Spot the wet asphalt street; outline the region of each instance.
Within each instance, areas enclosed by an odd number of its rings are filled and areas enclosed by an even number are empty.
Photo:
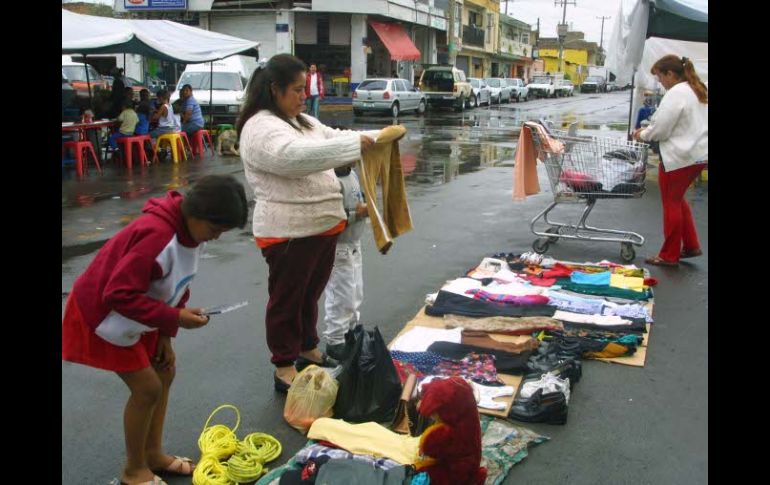
[[[536,238],[529,232],[529,221],[551,201],[552,195],[542,166],[540,172],[541,193],[517,204],[511,200],[513,162],[518,128],[524,120],[547,118],[559,126],[578,120],[581,133],[622,137],[628,114],[628,91],[480,107],[460,113],[436,110],[423,117],[405,114],[399,121],[409,130],[401,145],[414,230],[396,240],[387,256],[379,255],[369,232],[364,238],[364,301],[361,316],[368,326],[378,325],[388,342],[422,306],[426,295],[495,252],[525,252]],[[708,292],[708,185],[702,182],[688,193],[705,256],[684,262],[678,269],[651,267],[652,274],[661,281],[656,288],[655,319],[644,369],[584,360],[583,379],[573,388],[566,426],[526,425],[552,439],[530,450],[529,457],[514,467],[505,483],[548,484],[694,484],[707,482],[708,462],[707,296]],[[267,268],[247,228],[231,231],[207,246],[192,288],[190,305],[203,307],[249,300],[247,308],[214,318],[204,329],[180,332],[176,340],[177,378],[172,388],[164,440],[166,452],[198,458],[197,439],[210,412],[224,402],[236,405],[242,414],[238,437],[257,430],[274,435],[283,444],[283,454],[269,468],[285,463],[307,440],[282,420],[284,396],[272,390],[272,371],[264,335],[264,312],[267,299]],[[104,173],[78,182],[70,171],[62,175],[62,307],[72,284],[104,241],[135,217],[147,198],[171,189],[184,188],[206,173],[230,173],[246,184],[239,158],[210,158],[133,170],[133,174],[108,166]],[[122,414],[128,390],[114,374],[62,362],[62,484],[105,484],[119,473],[124,457]],[[595,225],[634,230],[648,239],[637,251],[636,265],[643,265],[643,258],[656,253],[662,241],[661,205],[654,171],[650,169],[646,194],[640,199],[599,201],[590,219]],[[549,256],[574,261],[619,260],[619,244],[563,241],[550,247]],[[327,125],[361,129],[379,128],[393,122],[391,118],[379,115],[353,119],[351,112],[322,112],[321,118]],[[557,214],[575,215],[580,207],[561,208]],[[189,484],[190,478],[168,478],[168,484]],[[225,413],[221,422],[233,425]]]

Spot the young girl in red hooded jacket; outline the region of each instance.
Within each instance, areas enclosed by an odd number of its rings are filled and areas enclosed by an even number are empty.
[[[127,461],[120,478],[121,484],[155,484],[164,483],[154,472],[191,475],[195,467],[190,459],[165,454],[162,449],[162,433],[170,386],[175,374],[175,355],[170,342],[180,328],[193,329],[206,325],[209,319],[200,308],[184,308],[190,295],[189,286],[197,270],[202,243],[219,237],[223,232],[246,225],[248,208],[243,186],[231,176],[208,176],[203,178],[184,196],[172,190],[163,198],[151,198],[142,209],[143,214],[109,240],[75,282],[66,304],[62,327],[62,356],[64,360],[114,372],[124,381],[131,393],[124,411],[124,429],[127,452]]]

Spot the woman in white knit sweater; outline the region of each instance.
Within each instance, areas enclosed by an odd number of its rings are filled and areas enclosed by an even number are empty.
[[[646,259],[647,264],[666,266],[678,266],[679,259],[700,256],[702,252],[689,205],[684,196],[689,186],[705,167],[708,161],[708,91],[697,75],[691,60],[668,54],[654,64],[651,71],[667,91],[652,119],[649,127],[637,129],[633,135],[636,140],[660,142],[659,184],[663,206],[664,243],[657,256]]]
[[[240,137],[240,150],[247,181],[254,193],[253,233],[269,268],[269,299],[266,312],[266,331],[268,347],[272,354],[271,362],[277,367],[274,380],[276,390],[286,392],[297,371],[310,363],[333,367],[337,363],[316,348],[319,341],[316,329],[318,301],[327,283],[334,261],[337,236],[344,230],[346,219],[339,182],[333,169],[360,159],[363,152],[372,146],[377,132],[362,133],[346,130],[336,130],[323,125],[317,119],[301,113],[305,106],[306,65],[294,56],[282,54],[272,57],[264,68],[254,73],[248,87],[246,99],[236,128]]]

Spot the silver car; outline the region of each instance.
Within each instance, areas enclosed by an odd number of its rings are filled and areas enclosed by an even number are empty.
[[[489,87],[491,92],[491,96],[492,100],[498,104],[502,102],[510,102],[511,98],[511,91],[507,84],[505,80],[501,78],[487,78],[485,81]]]
[[[354,115],[361,115],[366,111],[388,112],[394,117],[398,117],[401,112],[414,111],[418,114],[424,114],[427,104],[425,94],[418,90],[407,80],[395,78],[373,78],[364,80],[357,88],[352,95],[352,102]]]
[[[529,90],[523,80],[519,78],[507,78],[506,82],[511,91],[511,99],[515,99],[519,102],[529,100]]]
[[[468,101],[468,107],[473,108],[485,104],[489,105],[491,101],[491,92],[485,81],[483,79],[475,78],[467,78],[472,87],[472,97]]]

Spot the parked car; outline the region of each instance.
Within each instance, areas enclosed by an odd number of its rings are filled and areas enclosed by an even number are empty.
[[[511,98],[521,102],[522,100],[527,101],[529,100],[529,90],[523,80],[519,78],[507,78],[506,81],[507,85],[511,91]]]
[[[129,77],[124,77],[125,81],[126,87],[131,87],[133,91],[134,98],[137,102],[140,98],[140,92],[144,89],[149,89],[144,84],[137,80],[133,78]]]
[[[470,83],[466,80],[465,72],[451,65],[440,65],[438,66],[430,66],[422,72],[420,80],[420,90],[425,93],[427,102],[430,106],[453,106],[456,111],[460,111],[464,109],[467,102],[472,95],[472,88]]]
[[[468,78],[472,88],[472,95],[468,103],[468,107],[473,108],[485,104],[489,105],[491,101],[491,91],[483,79],[475,78]]]
[[[91,91],[91,96],[97,91],[106,90],[106,83],[93,66],[82,63],[77,63],[67,60],[63,56],[62,65],[62,74],[69,82],[76,91],[78,97],[89,98],[89,84]]]
[[[618,90],[618,89],[614,81],[613,81],[606,83],[606,91],[604,92],[610,92]]]
[[[164,90],[168,88],[166,81],[156,77],[148,77],[147,80],[148,88],[153,95],[157,93],[160,90]]]
[[[553,97],[555,98],[561,94],[560,89],[565,77],[562,72],[549,73],[535,72],[528,86],[531,97],[544,97],[548,98]]]
[[[594,92],[599,93],[606,92],[606,82],[604,78],[600,76],[588,76],[584,81],[581,86],[581,93]]]
[[[564,79],[562,83],[561,90],[561,95],[564,96],[573,96],[574,94],[574,86],[572,82],[572,81]]]
[[[492,99],[498,104],[502,102],[510,102],[511,98],[511,90],[508,86],[506,81],[501,78],[486,78],[485,81],[490,88],[491,94]]]
[[[364,111],[377,111],[390,113],[394,117],[398,117],[401,112],[408,111],[414,111],[418,114],[424,114],[427,104],[426,95],[418,90],[407,80],[396,78],[378,78],[374,79],[366,79],[357,87],[352,96],[352,102],[354,115],[362,115]]]

